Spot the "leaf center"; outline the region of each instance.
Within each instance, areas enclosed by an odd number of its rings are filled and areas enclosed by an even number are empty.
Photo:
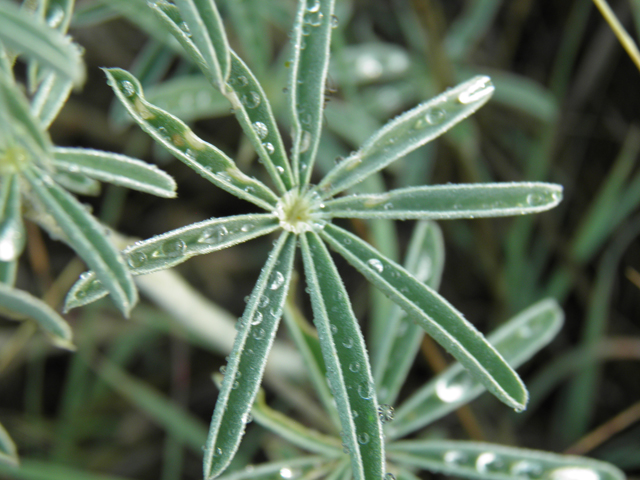
[[[293,233],[298,234],[310,231],[317,231],[322,229],[326,223],[320,211],[324,206],[320,197],[316,192],[299,192],[297,188],[286,193],[277,204],[274,211],[280,222],[280,226],[284,229]]]

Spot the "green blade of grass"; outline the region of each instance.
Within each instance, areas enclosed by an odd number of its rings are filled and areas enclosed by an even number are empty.
[[[228,466],[239,447],[264,371],[268,354],[271,348],[282,313],[291,278],[296,242],[295,236],[285,232],[280,237],[273,249],[264,267],[248,301],[245,311],[237,326],[238,331],[229,359],[211,423],[205,450],[204,465],[204,478],[209,479],[219,476]]]
[[[192,257],[220,250],[272,232],[278,228],[278,221],[275,217],[265,214],[251,214],[212,219],[195,223],[139,242],[126,248],[122,252],[132,275],[143,275],[173,267]],[[69,291],[65,303],[65,311],[96,301],[109,293],[96,278],[95,272],[85,272]]]
[[[381,479],[385,471],[384,445],[381,426],[378,416],[378,406],[367,353],[362,335],[348,299],[348,294],[327,249],[316,233],[309,232],[300,237],[306,277],[314,315],[314,320],[319,336],[327,371],[327,378],[336,402],[342,428],[343,443],[348,450],[351,460],[353,475],[356,480]]]
[[[328,224],[321,232],[323,239],[371,282],[383,291],[460,362],[492,393],[503,402],[515,409],[521,410],[525,408],[528,396],[525,386],[517,374],[474,326],[465,319],[459,312],[437,293],[419,281],[399,265],[382,256],[363,240],[341,228]]]

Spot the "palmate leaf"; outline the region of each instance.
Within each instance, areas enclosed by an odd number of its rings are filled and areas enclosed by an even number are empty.
[[[487,389],[503,402],[515,409],[521,410],[525,408],[528,398],[526,388],[516,373],[473,325],[468,322],[458,311],[436,292],[426,286],[399,265],[382,256],[368,244],[356,236],[339,227],[328,224],[321,233],[323,239],[368,279],[372,283],[388,295],[390,299],[399,305],[424,329],[482,382]]]
[[[624,480],[624,474],[611,464],[582,457],[560,455],[546,452],[483,443],[456,441],[438,441],[405,441],[392,443],[388,449],[390,459],[411,466],[458,477],[486,480],[511,480],[515,478],[543,478],[551,480]]]
[[[395,118],[377,132],[355,152],[333,168],[318,185],[318,189],[323,199],[331,197],[358,183],[368,176],[444,133],[455,125],[469,116],[487,102],[494,90],[489,77],[478,76],[444,92],[440,95]]]
[[[0,41],[6,46],[17,53],[23,54],[29,58],[37,61],[41,66],[45,66],[72,80],[75,85],[80,85],[84,82],[85,71],[81,56],[80,49],[70,41],[70,39],[57,30],[51,28],[42,20],[30,14],[25,10],[19,8],[14,4],[4,0],[0,0]]]
[[[395,439],[416,431],[471,401],[485,391],[485,387],[468,373],[460,363],[456,363],[415,392],[396,410],[394,421],[387,426],[385,431],[390,439]],[[517,368],[550,342],[558,332],[563,322],[563,312],[555,300],[544,300],[523,311],[486,338],[513,368]]]
[[[386,193],[365,195],[351,195],[325,202],[325,212],[332,217],[343,218],[376,218],[407,219],[448,219],[497,217],[536,213],[553,208],[558,205],[562,198],[562,186],[553,184],[532,182],[506,183],[422,186],[392,190]]]
[[[105,72],[116,95],[139,125],[144,130],[173,155],[209,181],[224,190],[267,210],[271,210],[278,200],[274,193],[261,182],[242,173],[231,159],[220,150],[196,136],[187,125],[180,120],[147,102],[144,98],[141,85],[135,77],[122,69],[106,69]]]
[[[261,382],[266,362],[283,310],[290,282],[296,243],[296,237],[285,231],[275,245],[263,269],[250,297],[243,315],[237,325],[238,332],[226,366],[224,378],[215,408],[205,449],[204,468],[204,477],[208,479],[215,478],[225,470],[233,458],[238,448],[256,396]]]
[[[90,149],[56,147],[54,151],[54,159],[53,164],[57,169],[73,173],[79,173],[102,181],[167,198],[172,198],[176,196],[176,183],[170,176],[156,167],[139,160],[120,154]]]
[[[53,182],[49,175],[36,167],[31,167],[21,172],[31,185],[31,193],[55,220],[58,226],[66,236],[66,240],[76,252],[97,274],[100,281],[112,295],[116,304],[126,316],[137,300],[137,291],[123,259],[113,245],[109,242],[104,233],[104,229],[92,215],[73,197]]]
[[[378,416],[378,406],[363,337],[350,305],[347,292],[327,249],[316,233],[309,232],[300,236],[305,273],[314,315],[314,320],[319,336],[327,371],[327,380],[335,398],[342,428],[343,442],[350,455],[353,474],[356,480],[381,479],[385,471],[384,447],[381,425]]]
[[[212,219],[188,225],[137,243],[126,248],[122,252],[132,275],[142,275],[173,267],[194,256],[208,253],[226,248],[272,232],[278,227],[278,221],[273,215],[263,214],[251,214]],[[65,311],[96,301],[109,293],[102,284],[97,280],[94,272],[85,272],[70,290],[65,301]]]
[[[72,337],[72,332],[70,327],[65,320],[61,318],[59,314],[42,301],[31,295],[23,291],[12,288],[4,284],[0,284],[0,313],[11,318],[20,320],[29,319],[35,320],[40,327],[47,333],[56,345],[66,349],[73,350]]]

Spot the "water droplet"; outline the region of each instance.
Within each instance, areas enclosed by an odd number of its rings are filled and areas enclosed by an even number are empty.
[[[262,329],[260,326],[260,328],[254,329],[252,335],[255,340],[260,340],[264,338],[266,334],[266,332],[263,327]]]
[[[392,202],[388,202],[384,204],[383,207],[384,210],[391,210],[393,208],[393,204]]]
[[[589,468],[581,467],[560,467],[562,468],[557,468],[548,473],[546,477],[549,480],[599,480],[600,478],[597,472]]]
[[[281,478],[286,479],[291,479],[295,477],[295,473],[294,470],[289,467],[284,467],[280,469],[279,473]]]
[[[249,232],[254,229],[254,225],[250,224],[244,224],[240,229],[241,231],[245,233]]]
[[[199,243],[204,243],[211,244],[220,243],[228,233],[227,228],[223,225],[217,225],[219,226],[214,226],[205,230],[198,240]]]
[[[396,477],[391,473],[389,472],[384,475],[383,480],[396,480]]]
[[[352,348],[354,343],[352,338],[350,337],[349,337],[343,342],[343,346],[348,349],[350,349]]]
[[[262,145],[265,149],[269,155],[273,154],[275,150],[275,149],[272,143],[268,142],[264,143]]]
[[[428,110],[425,115],[425,119],[428,124],[433,125],[437,125],[443,122],[446,116],[445,111],[440,108],[435,107]]]
[[[360,366],[359,362],[354,362],[349,365],[349,370],[354,373],[358,372],[360,370]]]
[[[339,24],[339,20],[337,16],[335,15],[331,15],[331,27],[333,28],[337,28]]]
[[[178,257],[183,255],[186,249],[186,243],[181,239],[172,239],[164,242],[161,248],[162,252],[166,257],[173,258]]]
[[[220,373],[224,376],[226,372],[226,367],[227,366],[223,365],[219,368]]]
[[[237,78],[238,85],[241,87],[246,87],[248,84],[248,80],[246,76],[242,75]]]
[[[62,7],[58,5],[54,5],[47,14],[46,23],[52,28],[57,28],[62,22],[64,18],[64,11]]]
[[[191,33],[189,27],[187,23],[183,21],[183,22],[180,23],[180,28],[184,33],[186,36],[190,38],[191,37]]]
[[[377,259],[373,258],[367,261],[368,266],[373,269],[379,273],[383,273],[384,267],[381,261]]]
[[[256,122],[253,124],[253,128],[256,133],[259,137],[261,139],[265,139],[269,132],[267,126],[262,122]]]
[[[368,443],[369,441],[369,436],[367,433],[363,433],[358,436],[358,443],[361,443],[359,444],[364,445]]]
[[[259,325],[263,320],[263,315],[260,311],[255,312],[252,322],[250,323],[255,326],[255,325]]]
[[[284,174],[285,170],[284,167],[280,166],[276,166],[276,169],[279,175],[280,175]]]
[[[147,255],[143,252],[139,251],[137,252],[133,252],[128,255],[127,264],[132,268],[139,268],[143,266],[147,259]]]
[[[237,380],[235,380],[234,383],[233,383],[231,388],[235,390],[236,389],[239,387],[239,381]]]
[[[494,89],[489,77],[481,77],[474,82],[463,92],[458,97],[458,101],[463,104],[468,104],[476,102],[492,94]]]
[[[492,452],[484,452],[479,455],[476,460],[475,465],[477,472],[483,472],[494,471],[502,466],[501,460]]]
[[[248,412],[243,416],[243,420],[245,424],[248,424],[252,422],[253,420],[253,418],[250,412]]]
[[[133,83],[127,80],[125,80],[120,83],[120,85],[126,97],[131,97],[135,95],[136,91],[134,86]]]
[[[544,202],[544,197],[541,195],[532,193],[527,195],[526,200],[527,204],[530,206],[538,206],[543,204]]]
[[[463,453],[459,451],[452,450],[445,452],[443,458],[444,462],[448,464],[455,465],[460,465],[464,464],[467,460],[467,456]]]
[[[543,470],[541,465],[535,462],[531,462],[526,460],[522,460],[516,462],[512,464],[509,471],[512,475],[516,476],[537,477],[541,475]]]
[[[278,271],[273,274],[272,281],[269,287],[271,291],[272,290],[276,290],[282,286],[285,280],[285,279],[284,275],[280,272]]]
[[[338,327],[335,324],[331,324],[330,328],[332,333],[335,335],[335,333],[336,335],[338,331]]]
[[[217,447],[214,452],[214,456],[221,456],[223,452],[221,448],[219,447]]]
[[[394,410],[392,406],[387,404],[382,404],[378,406],[378,415],[382,424],[387,423],[394,419]]]
[[[252,91],[242,95],[241,100],[242,104],[248,109],[253,109],[259,106],[261,102],[261,99],[257,92]]]
[[[259,301],[259,307],[261,308],[265,308],[269,305],[270,301],[270,299],[268,296],[264,295],[262,295]]]
[[[437,396],[444,402],[450,403],[461,400],[472,383],[468,373],[465,371],[461,371],[452,378],[444,377],[437,381],[435,387]]]
[[[361,384],[358,388],[358,392],[361,398],[367,400],[372,398],[374,393],[373,386],[366,382]]]
[[[300,153],[303,153],[307,151],[311,145],[311,137],[312,139],[310,132],[306,131],[302,131],[301,133],[300,142]]]
[[[160,135],[166,138],[168,138],[168,132],[166,128],[162,126],[160,128],[159,126],[157,130]]]
[[[310,13],[315,13],[319,11],[321,6],[320,0],[312,0],[314,1],[310,1],[309,5],[307,7],[307,11]]]
[[[346,245],[350,245],[351,243],[351,239],[347,238],[346,237],[343,241],[344,244]]]

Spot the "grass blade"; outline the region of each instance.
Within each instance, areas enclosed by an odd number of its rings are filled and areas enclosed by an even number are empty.
[[[23,291],[15,289],[0,283],[0,312],[9,317],[22,320],[26,318],[35,320],[38,324],[49,336],[54,344],[62,348],[73,350],[72,337],[72,332],[67,322],[61,318],[59,314],[46,304],[35,297]]]
[[[393,460],[415,467],[458,477],[486,480],[503,480],[533,476],[553,480],[565,480],[576,478],[587,480],[624,480],[625,476],[619,469],[607,463],[582,457],[560,455],[546,452],[497,445],[472,442],[436,440],[438,441],[414,441],[396,442],[389,446],[389,455]]]
[[[405,380],[418,352],[424,331],[421,327],[413,322],[400,307],[394,304],[380,350],[378,361],[374,366],[374,376],[378,390],[378,396],[380,403],[393,404]],[[407,254],[404,264],[406,269],[420,281],[425,283],[434,290],[438,289],[444,265],[444,242],[440,228],[433,222],[421,222],[416,225],[409,245]]]
[[[358,183],[368,176],[444,133],[473,113],[487,102],[494,90],[489,77],[479,76],[457,86],[397,117],[388,123],[365,142],[362,147],[331,170],[318,185],[322,197],[326,199]]]
[[[112,295],[116,303],[126,316],[137,300],[137,291],[124,261],[118,252],[105,236],[104,229],[92,215],[72,196],[54,183],[48,175],[39,169],[32,167],[22,172],[31,185],[32,193],[55,220],[57,224],[66,236],[66,241],[87,264],[91,268],[97,273],[99,280]]]
[[[343,453],[340,442],[337,438],[328,436],[308,428],[278,411],[271,408],[267,405],[265,398],[264,391],[260,390],[251,412],[255,421],[263,427],[303,449],[312,453],[321,454],[327,457],[341,457]]]
[[[468,373],[460,363],[456,363],[415,392],[396,412],[393,422],[389,424],[386,433],[391,438],[398,438],[418,430],[469,402],[485,391],[485,387]],[[487,339],[514,369],[519,367],[552,340],[561,328],[564,316],[562,310],[554,300],[547,299],[535,304],[519,314],[488,336]]]
[[[293,130],[293,152],[292,157],[294,173],[300,185],[308,183],[315,158],[322,129],[325,85],[329,64],[329,55],[334,8],[334,0],[308,0],[299,2],[294,27],[293,55],[289,85],[289,98]]]
[[[16,260],[21,254],[24,248],[26,240],[26,235],[23,221],[22,221],[21,198],[21,192],[18,174],[12,174],[0,177],[0,261],[5,262],[10,262]]]
[[[384,446],[381,426],[378,416],[378,406],[363,337],[349,302],[347,292],[327,249],[316,233],[309,232],[301,236],[301,244],[306,277],[314,315],[314,321],[318,332],[327,370],[327,379],[336,401],[341,423],[344,445],[349,450],[354,478],[360,480],[382,478],[385,471]]]
[[[226,367],[224,378],[213,415],[205,450],[204,466],[204,477],[208,479],[215,478],[226,469],[238,449],[251,409],[259,388],[266,362],[282,313],[291,278],[296,242],[295,236],[285,232],[280,237],[273,249],[263,269],[251,295],[244,313],[238,324],[238,333]]]
[[[180,120],[152,105],[144,99],[142,88],[137,79],[122,69],[104,69],[109,81],[118,98],[143,130],[144,130],[177,158],[192,168],[199,174],[217,186],[240,198],[248,201],[266,210],[272,210],[278,199],[270,189],[257,180],[249,177],[240,171],[232,160],[217,148],[199,138]]]
[[[36,61],[42,66],[46,66],[50,68],[73,81],[74,85],[81,85],[85,78],[85,69],[81,57],[80,49],[71,42],[69,38],[57,30],[49,27],[45,22],[13,4],[2,0],[0,4],[0,41],[7,47]]]
[[[177,185],[173,178],[153,165],[124,155],[96,150],[79,148],[66,148],[56,147],[54,151],[54,166],[61,170],[73,173],[79,173],[106,182],[166,198],[175,198]]]
[[[138,242],[126,248],[122,252],[132,275],[143,275],[174,267],[192,257],[220,250],[272,232],[278,228],[278,221],[275,217],[265,214],[252,214],[211,219],[193,224]],[[85,272],[69,291],[65,303],[65,311],[93,302],[109,294],[100,282],[96,282],[95,272]]]
[[[192,40],[202,56],[215,81],[214,85],[220,90],[224,89],[230,70],[230,50],[223,24],[216,6],[214,0],[175,0],[185,23],[179,25]]]
[[[4,427],[0,423],[0,464],[6,464],[17,467],[19,465],[19,461],[17,451],[15,444],[10,436]]]
[[[422,283],[400,266],[381,255],[369,245],[358,237],[336,226],[328,224],[321,233],[329,245],[365,276],[372,283],[383,291],[437,341],[459,361],[492,393],[499,399],[513,408],[520,410],[524,409],[528,398],[526,388],[517,374],[485,339],[482,334],[442,297]]]
[[[325,202],[325,208],[322,212],[327,212],[331,217],[350,218],[429,219],[443,220],[465,218],[478,218],[520,215],[541,212],[555,207],[562,200],[562,189],[560,185],[536,182],[529,182],[422,186],[391,190],[387,193],[366,195],[360,194],[342,197]]]

